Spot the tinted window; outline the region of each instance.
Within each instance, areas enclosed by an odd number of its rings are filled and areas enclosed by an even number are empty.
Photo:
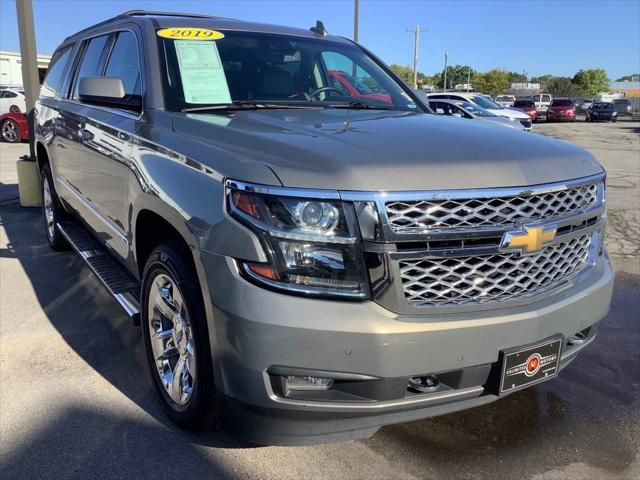
[[[41,88],[40,95],[44,97],[59,97],[63,88],[65,68],[69,60],[72,49],[72,46],[68,46],[63,49],[58,51],[53,57],[49,65],[43,84]]]
[[[562,106],[564,107],[569,106],[573,106],[573,102],[571,100],[565,99],[564,100],[560,99],[561,100],[554,100],[552,101],[551,106],[555,107],[556,106]]]
[[[614,105],[611,103],[596,103],[593,105],[593,109],[598,110],[612,110],[614,109]]]
[[[120,78],[124,85],[125,92],[128,96],[133,94],[137,95],[141,94],[139,58],[136,37],[132,32],[120,32],[117,38],[109,59],[105,73],[105,77],[113,77]]]
[[[13,98],[17,97],[17,94],[15,92],[7,91],[6,94],[6,98]]]
[[[529,100],[516,100],[513,106],[517,108],[534,107],[535,107],[535,105],[533,101]]]
[[[77,98],[78,87],[80,79],[86,77],[95,77],[101,75],[105,47],[109,37],[106,35],[90,39],[88,46],[86,46],[79,70],[76,76],[73,98]]]

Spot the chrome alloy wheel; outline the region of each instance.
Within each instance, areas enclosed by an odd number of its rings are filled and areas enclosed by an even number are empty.
[[[2,138],[6,141],[12,143],[16,142],[18,140],[19,136],[18,128],[16,123],[12,121],[6,120],[2,125]]]
[[[171,400],[181,406],[187,404],[192,394],[196,379],[196,357],[195,344],[190,319],[181,292],[173,280],[165,274],[159,274],[154,278],[149,294],[148,310],[149,332],[153,355],[160,380]]]
[[[43,179],[43,199],[46,229],[47,234],[50,241],[53,241],[54,236],[55,222],[54,214],[53,205],[50,187],[48,179],[45,176]]]

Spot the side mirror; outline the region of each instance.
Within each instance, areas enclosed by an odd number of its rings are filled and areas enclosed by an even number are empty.
[[[106,77],[82,77],[79,82],[78,95],[80,102],[91,104],[140,112],[142,107],[142,99],[140,95],[126,95],[123,83],[120,78]]]

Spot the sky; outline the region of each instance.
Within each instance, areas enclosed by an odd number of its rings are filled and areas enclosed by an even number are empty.
[[[640,0],[560,0],[552,1],[498,0],[493,1],[361,0],[359,42],[390,64],[412,65],[413,59],[413,34],[406,32],[418,25],[429,30],[420,36],[419,70],[430,75],[443,69],[445,49],[449,51],[449,65],[466,64],[479,71],[500,68],[526,74],[530,77],[546,74],[571,77],[579,69],[604,68],[612,80],[625,75],[640,72]],[[50,54],[65,37],[81,29],[130,9],[139,9],[201,13],[304,28],[314,25],[319,18],[331,34],[353,37],[353,0],[304,0],[300,1],[246,0],[33,0],[38,53]],[[0,50],[19,51],[15,4],[14,0],[0,0]]]

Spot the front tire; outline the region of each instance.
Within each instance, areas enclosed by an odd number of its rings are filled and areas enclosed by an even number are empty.
[[[51,171],[49,165],[45,164],[41,171],[41,180],[43,204],[43,217],[45,233],[50,247],[56,251],[64,251],[69,249],[68,243],[58,228],[58,223],[65,219],[66,214],[55,191],[52,179]]]
[[[18,143],[22,141],[19,125],[15,120],[9,118],[4,121],[0,127],[2,138],[5,142],[12,143]]]
[[[215,397],[208,332],[205,312],[197,277],[188,248],[179,242],[170,242],[157,247],[150,255],[144,270],[142,283],[141,321],[148,364],[154,385],[163,408],[172,421],[181,427],[191,429],[207,425],[215,412]]]

